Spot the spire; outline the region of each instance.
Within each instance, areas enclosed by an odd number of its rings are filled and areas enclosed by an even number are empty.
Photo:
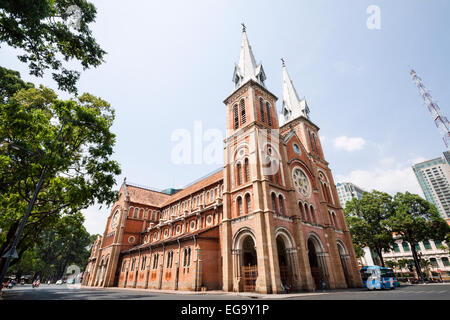
[[[281,126],[288,122],[298,117],[303,116],[309,119],[309,108],[307,104],[305,99],[300,99],[295,89],[287,71],[284,59],[280,59],[282,60],[282,91],[283,95],[282,114],[280,118]]]
[[[263,86],[265,86],[264,82],[266,78],[263,68],[261,64],[257,65],[256,64],[254,56],[246,34],[246,27],[242,22],[242,38],[240,52],[239,63],[235,67],[232,80],[235,84],[235,89],[239,88],[243,84],[251,79],[257,82]]]

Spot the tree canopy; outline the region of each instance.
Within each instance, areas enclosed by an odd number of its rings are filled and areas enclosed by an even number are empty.
[[[3,231],[0,236],[0,255],[9,249],[20,221],[24,215],[41,173],[46,170],[44,181],[24,230],[18,249],[19,255],[32,245],[40,235],[48,226],[55,225],[63,215],[74,214],[95,203],[110,204],[117,198],[117,191],[113,190],[116,176],[121,173],[119,164],[111,159],[116,138],[110,130],[114,120],[114,111],[106,101],[87,93],[81,95],[75,99],[60,100],[53,90],[42,86],[38,88],[30,87],[20,82],[20,78],[16,76],[18,91],[5,98],[5,102],[0,105],[0,227]]]
[[[53,70],[52,77],[57,82],[59,89],[73,93],[77,92],[76,83],[80,76],[80,72],[68,69],[67,64],[70,60],[78,61],[84,69],[95,67],[101,64],[106,53],[96,42],[90,29],[90,24],[94,22],[97,13],[94,5],[86,0],[38,0],[34,1],[24,0],[1,0],[0,5],[0,41],[14,48],[25,50],[17,57],[20,61],[27,63],[31,74],[41,78],[47,69]]]
[[[404,193],[397,193],[393,200],[394,212],[388,219],[388,224],[391,230],[400,238],[404,241],[408,242],[411,248],[412,253],[415,266],[419,277],[421,276],[421,266],[415,245],[426,240],[445,240],[450,228],[445,220],[439,214],[435,206],[417,195],[408,192]]]
[[[380,258],[384,267],[384,260],[382,254],[383,250],[388,250],[392,247],[394,240],[391,232],[387,225],[387,219],[392,213],[392,197],[387,193],[376,191],[362,193],[362,199],[355,198],[346,203],[345,211],[346,220],[355,246],[360,248],[367,247],[376,252]]]
[[[64,273],[68,266],[72,265],[76,265],[83,271],[90,255],[90,249],[95,240],[98,235],[90,235],[83,226],[84,218],[80,212],[72,215],[66,215],[60,218],[55,225],[42,231],[32,247],[27,249],[20,260],[10,268],[9,273],[16,275],[17,280],[23,275],[39,275],[41,279],[53,279],[54,281],[64,277]]]

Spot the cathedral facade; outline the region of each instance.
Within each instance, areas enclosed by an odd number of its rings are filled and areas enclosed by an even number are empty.
[[[283,60],[283,98],[281,115],[276,112],[277,97],[268,90],[264,83],[266,76],[262,65],[257,65],[244,26],[239,61],[233,73],[234,90],[225,100],[227,133],[224,142],[224,167],[183,189],[160,192],[136,186],[123,181],[119,199],[113,206],[103,236],[98,238],[94,245],[83,278],[83,285],[91,286],[201,291],[205,290],[244,291],[264,293],[281,293],[286,287],[293,290],[312,291],[321,288],[323,281],[328,289],[362,286],[351,237],[346,224],[331,171],[324,156],[318,132],[320,128],[310,120],[310,111],[305,99],[300,99],[292,83]]]

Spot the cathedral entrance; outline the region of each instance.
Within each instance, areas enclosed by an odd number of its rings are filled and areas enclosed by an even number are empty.
[[[348,265],[349,261],[349,254],[347,254],[342,244],[338,242],[338,247],[340,258],[347,286],[347,287],[351,287],[351,283],[350,278]]]
[[[242,269],[243,287],[243,291],[248,292],[254,292],[256,283],[257,275],[257,257],[255,248],[255,244],[251,236],[247,236],[244,240],[242,244]]]
[[[292,269],[290,261],[284,239],[280,236],[277,236],[276,240],[278,252],[278,258],[280,273],[280,279],[283,286],[288,286],[292,288],[293,286],[292,272],[291,268]]]
[[[316,291],[322,287],[322,280],[324,280],[328,288],[329,287],[326,271],[325,273],[326,268],[324,259],[324,255],[322,252],[320,244],[314,237],[310,237],[307,242],[308,252],[308,256],[310,267],[311,272],[314,282]]]

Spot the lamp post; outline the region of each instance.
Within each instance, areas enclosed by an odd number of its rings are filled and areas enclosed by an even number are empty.
[[[26,222],[30,214],[38,194],[42,186],[45,174],[47,170],[47,165],[45,165],[41,173],[40,178],[37,184],[33,195],[30,201],[25,215],[21,222],[20,226],[13,241],[11,248],[1,257],[6,258],[6,262],[1,272],[0,277],[0,283],[1,285],[9,267],[10,262],[12,258],[18,258],[17,250],[17,245],[23,231]],[[66,120],[63,120],[62,124],[57,137],[55,141],[58,141],[64,127]],[[21,147],[14,145],[14,147],[24,150],[31,153],[33,153]]]

